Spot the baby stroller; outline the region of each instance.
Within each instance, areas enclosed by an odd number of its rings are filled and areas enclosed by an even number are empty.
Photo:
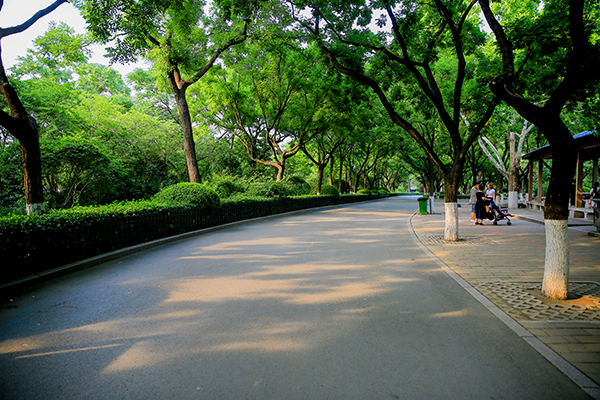
[[[506,219],[507,220],[507,224],[508,226],[512,225],[512,222],[511,222],[509,217],[514,217],[514,215],[508,213],[508,210],[501,210],[492,200],[490,203],[490,210],[491,218],[489,218],[493,220],[493,225],[497,225],[498,221]]]

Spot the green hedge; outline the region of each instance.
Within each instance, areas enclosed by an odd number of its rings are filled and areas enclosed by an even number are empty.
[[[268,199],[248,197],[223,201],[219,209],[212,204],[202,207],[165,200],[126,202],[97,207],[76,207],[71,209],[51,211],[42,215],[13,215],[0,218],[0,253],[2,257],[2,272],[0,283],[41,272],[76,261],[122,248],[178,234],[242,220],[308,208],[357,202],[367,200],[369,196],[346,195],[342,196],[307,196],[272,198]]]
[[[164,204],[175,203],[179,205],[188,205],[208,209],[206,210],[212,211],[220,207],[220,199],[218,194],[210,188],[198,183],[185,182],[183,183],[179,183],[162,189],[154,198],[155,202]]]

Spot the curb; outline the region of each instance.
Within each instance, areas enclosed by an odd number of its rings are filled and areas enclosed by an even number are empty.
[[[512,217],[518,219],[533,223],[535,223],[539,224],[544,225],[544,221],[542,221],[535,219],[532,218],[515,215],[516,216]]]
[[[407,227],[414,241],[421,249],[428,256],[445,272],[464,289],[509,328],[520,337],[548,361],[571,380],[592,398],[596,400],[600,400],[600,386],[536,337],[477,290],[436,256],[423,244],[415,233],[412,227],[412,218],[418,213],[415,212],[407,218]],[[532,219],[532,222],[539,222]],[[521,219],[525,218],[515,217]]]

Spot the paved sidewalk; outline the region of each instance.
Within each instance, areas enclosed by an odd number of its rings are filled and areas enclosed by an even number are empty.
[[[490,220],[483,226],[477,226],[470,222],[470,208],[465,202],[459,209],[459,242],[449,243],[443,240],[444,223],[443,204],[437,203],[436,208],[437,213],[430,215],[415,215],[412,219],[412,226],[420,241],[445,264],[526,329],[566,360],[600,385],[600,237],[587,235],[596,228],[581,219],[569,219],[569,233],[571,257],[569,299],[565,301],[555,301],[541,296],[541,284],[543,273],[545,249],[545,236],[542,213],[525,209],[513,211],[512,226],[507,226],[506,221],[499,221],[495,227]]]

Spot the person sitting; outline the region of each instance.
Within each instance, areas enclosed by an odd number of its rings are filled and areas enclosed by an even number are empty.
[[[491,212],[491,206],[492,204],[495,205],[495,201],[494,203],[495,197],[495,191],[492,184],[490,183],[488,183],[488,187],[485,193],[485,197],[491,201],[487,207],[487,211],[488,213]]]

